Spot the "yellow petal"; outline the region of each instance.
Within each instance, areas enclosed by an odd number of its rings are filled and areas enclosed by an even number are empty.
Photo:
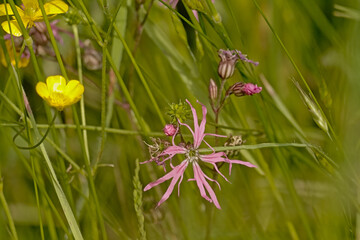
[[[25,57],[21,57],[19,63],[18,61],[18,66],[19,68],[23,68],[27,66],[29,64],[30,60],[30,58]]]
[[[84,87],[79,81],[75,80],[70,80],[67,85],[64,91],[64,95],[68,98],[71,103],[69,104],[72,104],[80,100],[84,91]]]
[[[36,91],[40,97],[41,97],[46,100],[49,98],[50,94],[48,90],[48,88],[46,84],[42,82],[38,82],[40,83],[37,83],[36,87]]]
[[[4,31],[11,35],[12,32],[12,35],[17,37],[22,36],[22,33],[20,28],[16,20],[11,20],[10,22],[6,21],[4,21],[1,25]],[[25,21],[24,23],[25,27],[27,24],[27,22],[25,26]],[[11,28],[11,33],[10,30],[10,26]]]
[[[53,76],[49,76],[46,80],[47,85],[49,92],[57,92],[62,93],[64,89],[66,86],[66,81],[64,77],[60,75],[57,75]]]
[[[11,8],[10,4],[0,4],[0,16],[2,16],[6,15],[6,9],[4,8],[7,8],[7,11],[8,15],[12,15],[14,14]],[[20,13],[23,13],[23,10],[17,6],[16,7],[16,8],[20,15]]]
[[[68,10],[68,5],[64,2],[60,0],[54,0],[44,4],[44,8],[47,15],[57,14],[61,14],[67,12]]]
[[[30,9],[28,10],[32,9],[33,11],[37,11],[35,10],[39,9],[39,7],[38,0],[22,0],[23,6],[24,4],[24,9]]]

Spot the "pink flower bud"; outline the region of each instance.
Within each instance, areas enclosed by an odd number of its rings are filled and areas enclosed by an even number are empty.
[[[177,131],[176,127],[172,124],[166,124],[163,130],[166,135],[169,136],[173,136],[175,135]]]
[[[259,87],[255,84],[250,83],[246,83],[238,82],[233,85],[227,90],[226,95],[228,96],[232,94],[233,94],[237,97],[240,97],[246,95],[251,95],[259,93],[262,91],[262,87]]]
[[[255,84],[250,83],[246,83],[243,87],[243,91],[245,95],[251,95],[259,93],[262,91],[262,87],[259,87]]]

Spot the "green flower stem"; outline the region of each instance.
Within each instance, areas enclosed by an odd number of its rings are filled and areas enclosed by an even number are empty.
[[[53,145],[52,146],[61,156],[63,158],[70,163],[73,168],[77,171],[84,176],[86,176],[86,174],[82,168],[69,156],[54,142],[49,138],[48,138],[45,140],[51,144],[49,145]],[[76,126],[73,127],[76,128]]]
[[[210,43],[213,47],[217,49],[217,45],[205,34],[204,33],[201,29],[196,26],[183,16],[177,11],[171,7],[168,3],[162,0],[159,0],[162,4],[166,6],[167,8],[173,12],[180,18],[195,30]]]
[[[101,134],[100,138],[99,149],[95,162],[93,170],[94,174],[95,174],[99,165],[105,145],[106,139],[107,137],[105,129],[109,124],[111,120],[112,116],[112,109],[115,99],[115,95],[113,90],[110,94],[109,84],[111,73],[109,73],[109,77],[107,77],[108,72],[107,65],[107,60],[105,52],[106,52],[108,44],[113,28],[113,24],[115,21],[122,5],[122,3],[119,3],[111,20],[111,23],[107,31],[106,35],[104,39],[104,44],[102,50],[102,68],[101,91]],[[109,95],[107,99],[107,92],[109,92]],[[106,101],[109,101],[107,106]]]
[[[90,27],[95,35],[95,40],[100,44],[98,45],[102,46],[102,38],[99,32],[96,24],[93,20],[84,4],[82,0],[78,0],[80,1],[75,1],[79,4],[80,4],[81,9],[85,15],[85,16],[88,21],[88,23]]]
[[[24,39],[24,41],[30,52],[30,55],[33,65],[36,75],[37,76],[39,80],[43,79],[43,76],[38,65],[33,47],[33,41],[29,35],[27,31],[17,10],[13,0],[9,0],[9,3],[11,7],[14,14],[16,20],[22,32]],[[7,2],[4,0],[5,4]]]
[[[51,181],[54,187],[59,200],[69,224],[72,231],[76,240],[82,240],[83,238],[79,228],[68,201],[67,200],[65,195],[59,182],[56,175],[51,162],[44,145],[43,146],[43,142],[40,146],[40,149],[43,155],[51,177]],[[30,51],[31,58],[35,69],[35,72],[39,80],[43,78],[39,68],[34,52],[32,44],[32,40],[26,30],[26,29],[16,8],[13,0],[8,0],[11,7],[15,17],[20,27],[24,37],[24,40]],[[39,132],[36,126],[36,122],[33,115],[29,111],[28,113],[30,117],[30,120],[34,129],[36,138],[39,138],[40,136]],[[42,10],[44,10],[43,7],[42,5]]]
[[[56,206],[54,204],[49,196],[45,187],[45,185],[41,178],[42,177],[38,178],[39,175],[34,173],[27,160],[23,155],[23,153],[14,145],[12,145],[14,150],[15,151],[17,155],[23,163],[26,169],[32,178],[36,183],[40,191],[40,192],[44,197],[46,201],[49,205],[55,216],[57,221],[61,227],[70,239],[73,239],[70,232],[69,233],[68,229],[63,220],[63,218],[59,213]]]
[[[217,152],[219,151],[236,150],[252,150],[266,148],[272,148],[291,147],[303,148],[310,147],[315,148],[315,147],[309,144],[297,143],[260,143],[262,144],[244,145],[236,146],[216,147],[212,148]],[[210,152],[214,152],[213,151],[212,149],[205,148],[207,149],[199,149],[198,151],[202,153]]]
[[[82,136],[80,123],[77,112],[75,106],[72,106],[72,111],[74,112],[73,117],[74,115],[74,120],[76,124],[76,128],[79,138],[84,160],[85,168],[88,178],[87,177],[90,188],[90,191],[93,201],[90,202],[90,208],[94,208],[96,209],[91,209],[92,213],[90,214],[94,213],[97,215],[102,233],[103,239],[107,240],[106,232],[103,219],[100,205],[98,199],[95,186],[93,172],[91,167],[90,156],[88,156],[85,149],[89,147],[84,145],[85,144],[83,136]],[[92,236],[96,239],[98,238],[97,234],[96,236]],[[92,229],[95,231],[98,229]],[[97,227],[96,225],[93,227]]]
[[[301,72],[294,60],[287,49],[278,35],[272,26],[262,10],[256,0],[252,0],[265,21],[283,50],[289,59],[293,66],[295,70],[298,74],[303,83],[308,91],[311,97],[317,106],[317,107],[321,113],[325,120],[335,141],[339,148],[343,151],[343,148],[330,122],[327,117],[324,113],[322,109],[311,89]]]
[[[83,83],[83,74],[82,70],[81,51],[79,41],[78,29],[76,25],[72,25],[74,35],[76,52],[77,59],[78,73],[79,80],[82,85]],[[80,113],[81,115],[82,127],[86,126],[86,118],[84,101],[84,97],[82,97],[80,101]],[[85,150],[88,160],[90,157],[88,146],[88,143],[87,130],[85,129],[83,129],[83,134],[85,149]]]
[[[166,123],[163,117],[160,109],[150,89],[148,84],[143,75],[134,57],[125,40],[115,24],[113,24],[114,29],[122,43],[124,47],[124,48],[128,55],[135,68],[136,71],[144,87],[149,96],[150,100],[155,108],[156,111],[159,117],[162,124],[163,125],[167,124]]]
[[[11,61],[4,42],[2,38],[0,41],[0,42],[3,52],[5,56],[6,61],[9,67],[10,65],[11,67],[12,68],[8,67],[9,77],[6,83],[6,85],[4,91],[5,92],[7,92],[8,88],[10,88],[12,84],[15,90],[16,88],[16,96],[18,103],[21,107],[21,109],[24,109],[24,103],[22,98],[21,87],[22,86],[19,86],[17,81],[11,81],[12,78],[14,78],[14,72],[18,70],[17,69],[15,66],[15,68],[11,65]],[[0,105],[0,110],[1,110],[5,102],[1,100]]]
[[[88,177],[90,183],[90,187],[93,197],[97,215],[98,215],[102,235],[102,239],[107,239],[107,236],[103,219],[100,206],[97,195],[92,172],[90,158],[88,143],[87,130],[83,127],[82,145],[86,160],[85,159],[85,164]],[[82,84],[83,82],[82,66],[81,57],[81,51],[79,41],[78,29],[76,25],[72,25],[73,29],[75,41],[78,69],[79,79]],[[84,98],[82,98],[80,102],[81,119],[82,123],[82,127],[86,126],[86,116],[85,111]]]
[[[9,207],[6,200],[5,196],[3,192],[3,181],[0,175],[0,199],[1,205],[2,205],[6,216],[8,220],[9,226],[11,232],[11,236],[13,240],[18,240],[17,232],[15,226],[12,216],[10,212]]]
[[[43,240],[45,239],[44,234],[43,224],[42,219],[41,206],[38,191],[38,187],[36,182],[34,178],[33,179],[34,188],[35,192],[35,195],[37,207],[38,212],[40,229],[41,239]],[[39,174],[39,171],[36,172],[35,169],[35,164],[38,171],[39,167],[39,164],[34,155],[34,151],[30,151],[31,169],[33,175],[35,175]],[[32,147],[34,145],[34,141],[33,140],[32,135],[28,134],[28,137],[29,143]],[[52,222],[51,220],[53,219],[49,218],[49,221]],[[14,141],[15,146],[17,147],[15,143]],[[41,180],[39,181],[42,181],[42,177]],[[52,230],[49,231],[52,232]]]
[[[147,133],[139,131],[128,130],[122,129],[109,128],[105,128],[105,132],[114,134],[131,136],[140,135],[158,137],[163,137],[165,133],[161,132],[151,132]],[[72,124],[55,124],[54,123],[53,128],[58,129],[76,129],[77,127],[76,125]],[[100,126],[96,126],[88,125],[86,126],[80,126],[80,129],[85,129],[91,131],[102,131],[102,127]],[[16,123],[0,123],[0,126],[5,127],[18,127],[23,126]],[[45,129],[49,127],[49,125],[47,124],[37,124],[37,128],[41,129]],[[182,134],[185,136],[192,136],[189,134]],[[0,98],[2,92],[0,90]]]
[[[39,0],[39,6],[43,16],[44,22],[45,22],[49,37],[52,44],[53,49],[55,53],[57,60],[58,63],[62,74],[67,81],[69,80],[67,75],[65,67],[60,54],[59,49],[56,43],[56,41],[51,28],[48,18],[45,11],[44,6],[43,0]]]
[[[108,85],[107,71],[106,62],[106,53],[105,55],[106,48],[106,44],[105,46],[104,44],[102,54],[103,52],[102,65],[102,73],[101,100],[101,138],[98,155],[97,156],[94,168],[96,172],[96,170],[101,159],[102,154],[105,146],[106,136],[105,128],[106,126],[106,96]]]
[[[78,240],[83,240],[83,238],[79,228],[76,220],[69,204],[64,193],[58,180],[57,179],[56,175],[51,163],[50,158],[49,158],[45,148],[44,144],[40,144],[40,149],[44,157],[46,163],[49,169],[51,179],[52,183],[53,184],[61,205],[64,211],[64,213],[68,221],[70,228],[72,231],[75,239]],[[39,134],[36,128],[35,129],[36,135],[38,135]],[[35,121],[33,121],[34,123],[35,125]]]
[[[99,220],[100,227],[102,231],[102,236],[104,240],[108,239],[107,238],[106,232],[101,212],[101,209],[98,200],[95,186],[91,168],[90,163],[90,159],[88,147],[87,134],[85,136],[81,136],[81,132],[79,135],[84,155],[86,169],[88,173],[88,177],[90,188],[91,194],[92,194],[96,210]],[[39,6],[42,12],[44,19],[53,48],[62,73],[64,77],[68,80],[65,67],[62,60],[58,47],[56,42],[47,16],[43,4],[43,0],[39,1]],[[78,130],[80,130],[80,126],[79,122],[75,108],[73,108],[73,113]],[[84,106],[83,104],[82,111],[82,118],[84,122],[85,116]]]
[[[107,49],[106,50],[106,57],[118,80],[118,82],[124,94],[125,98],[129,104],[137,120],[137,124],[139,125],[141,129],[147,133],[149,130],[147,126],[144,122],[138,111],[136,106],[132,99],[130,94],[122,78],[117,70],[117,68],[113,61],[111,57],[111,55]],[[82,0],[80,0],[76,2],[79,3],[82,11],[87,19],[92,30],[95,36],[96,41],[97,41],[100,46],[103,46],[103,42],[97,26],[96,24],[91,17]]]
[[[265,173],[265,175],[276,200],[278,201],[281,207],[283,213],[287,220],[286,220],[289,232],[293,236],[297,236],[296,232],[294,232],[294,227],[292,223],[289,219],[288,214],[286,210],[284,201],[280,193],[275,184],[275,182],[271,172],[267,163],[263,157],[262,153],[256,150],[257,157],[259,162]],[[221,23],[214,22],[212,19],[205,15],[210,23],[221,38],[227,47],[233,49],[233,44],[226,32],[226,31]],[[231,101],[238,115],[241,122],[245,128],[248,128],[249,126],[246,120],[235,102],[235,101],[232,97]],[[260,111],[258,111],[261,117],[264,122],[264,114]],[[305,226],[308,226],[307,220],[302,218]],[[267,126],[266,132],[269,134],[270,129]],[[253,75],[250,70],[246,68],[250,75]],[[308,231],[308,233],[311,237],[312,233]],[[297,203],[297,198],[293,200]],[[240,69],[241,74],[243,69]],[[254,139],[251,136],[250,140]],[[295,194],[291,196],[296,197]],[[257,103],[256,98],[255,101]],[[288,190],[291,191],[291,189]],[[239,69],[239,64],[238,67]]]
[[[19,25],[23,34],[25,43],[28,47],[29,48],[32,61],[37,76],[39,81],[41,81],[44,79],[37,62],[33,47],[33,42],[27,31],[24,26],[22,21],[21,18],[17,17],[18,13],[16,9],[13,4],[13,0],[10,0],[10,4]],[[67,78],[64,69],[59,52],[57,46],[54,46],[54,50],[58,59],[60,66],[65,78]],[[67,194],[70,198],[71,201],[72,199],[70,186],[66,184],[65,185],[65,189],[67,193]],[[65,167],[63,161],[59,160],[61,161],[56,161],[60,164],[58,164],[63,172],[65,172]],[[50,31],[49,34],[51,40],[53,45],[55,40],[53,36],[52,31]],[[47,107],[45,107],[48,120],[50,120],[50,112]],[[56,135],[56,132],[53,131],[54,137],[56,142],[58,138]],[[46,18],[45,23],[48,24],[46,13],[45,15],[42,11],[44,18]],[[42,6],[43,8],[41,0],[39,3],[40,9]],[[47,24],[47,28],[49,31],[49,28]],[[26,114],[25,117],[26,119]]]
[[[19,148],[15,147],[15,150],[20,158],[24,164],[24,165],[32,177],[35,181],[38,187],[40,187],[41,192],[45,197],[47,201],[50,205],[58,220],[63,229],[71,239],[71,236],[66,227],[62,219],[57,211],[57,209],[52,202],[46,191],[44,187],[44,184],[41,175],[40,176],[39,180],[33,172],[32,169],[22,155],[22,154],[19,149]],[[21,118],[24,119],[28,130],[31,128],[31,123],[29,119],[27,118],[23,118],[24,114],[15,104],[11,102],[11,100],[7,98],[7,96],[0,91],[0,97],[4,97],[2,98],[6,101],[1,101],[9,104],[6,106],[10,106],[16,113],[18,113]],[[15,82],[18,81],[17,76],[15,70],[14,72],[10,71],[11,77],[17,79],[14,81],[10,81],[16,84]],[[35,166],[39,169],[38,162],[39,161],[35,161]],[[21,126],[22,125],[16,124],[9,124],[17,127]],[[28,138],[32,141],[31,134]],[[22,101],[22,105],[24,104],[23,99],[18,100]],[[47,128],[51,126],[49,124]],[[44,202],[43,200],[44,204],[46,204],[45,200]],[[47,213],[48,214],[46,210],[45,213]],[[32,145],[31,142],[30,145]],[[48,220],[51,221],[51,219]],[[37,171],[40,172],[39,170]]]
[[[33,181],[35,193],[35,195],[38,212],[39,219],[40,231],[41,239],[43,240],[45,239],[44,234],[44,232],[42,220],[42,216],[40,202],[39,198],[38,187],[36,182],[34,178]],[[31,162],[33,175],[36,175],[35,170],[35,168],[34,157],[32,153],[30,157],[31,158]],[[50,219],[52,218],[49,218],[50,222],[53,222]],[[52,227],[51,229],[53,229]],[[52,239],[54,239],[53,237]],[[52,234],[51,235],[52,237]]]
[[[8,107],[9,107],[15,111],[21,118],[24,118],[24,113],[9,99],[1,90],[0,93],[0,97],[3,101],[2,102],[6,103]]]

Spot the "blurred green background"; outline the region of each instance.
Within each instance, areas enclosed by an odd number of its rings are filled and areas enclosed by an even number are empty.
[[[220,128],[220,134],[241,135],[246,145],[265,143],[300,143],[309,144],[317,148],[278,147],[242,151],[234,158],[252,162],[259,166],[257,170],[233,165],[231,184],[220,178],[221,190],[215,190],[223,210],[218,210],[201,197],[195,183],[183,181],[179,198],[176,192],[159,208],[154,209],[169,183],[165,183],[142,194],[143,215],[147,239],[360,239],[358,162],[360,123],[360,56],[359,33],[360,6],[358,1],[302,0],[259,0],[258,4],[303,76],[322,110],[307,105],[303,97],[310,96],[299,74],[252,0],[215,0],[214,9],[204,8],[198,23],[191,14],[191,0],[178,4],[176,11],[192,22],[200,33],[183,21],[172,11],[158,1],[103,1],[85,0],[70,2],[71,12],[57,17],[60,28],[71,33],[73,29],[70,24],[76,24],[82,42],[89,38],[101,58],[102,47],[97,42],[91,26],[87,21],[80,3],[83,2],[101,33],[102,40],[113,21],[125,40],[166,121],[171,121],[166,114],[170,104],[189,99],[200,112],[196,99],[208,106],[208,123],[214,123],[214,115],[210,110],[207,88],[211,77],[220,85],[217,69],[219,61],[217,50],[230,48],[240,50],[251,59],[261,63],[256,67],[239,62],[234,76],[227,81],[226,88],[237,82],[253,82],[264,88],[257,96],[239,98],[231,97],[220,116],[220,124],[230,128]],[[138,135],[139,123],[113,73],[107,59],[106,76],[102,78],[102,69],[90,70],[83,68],[85,91],[84,98],[90,160],[92,164],[96,191],[108,239],[141,239],[137,214],[134,208],[134,177],[137,158],[141,162],[148,160],[149,156],[145,142],[150,143],[150,136],[166,137],[162,133],[163,125],[143,83],[116,32],[112,30],[109,35],[107,48],[149,133]],[[3,191],[12,216],[19,239],[41,239],[41,223],[43,227],[45,239],[72,239],[63,228],[70,231],[51,182],[46,165],[38,148],[30,151],[17,149],[12,138],[21,128],[22,119],[2,97],[0,101],[0,167]],[[74,115],[80,117],[79,103],[75,108],[68,108],[57,116],[57,128],[47,136],[55,145],[45,140],[47,151],[85,239],[103,239],[86,175],[77,170],[57,151],[57,146],[84,170],[84,154],[75,125]],[[35,84],[46,79],[38,79],[34,72],[34,64],[18,70],[19,76],[38,124],[48,124],[49,108],[35,92]],[[78,79],[75,42],[71,36],[61,31],[65,43],[58,45],[70,79]],[[16,96],[15,79],[11,75],[11,69],[1,66],[0,91],[22,110]],[[147,164],[140,166],[140,180],[143,186],[164,175],[162,167]],[[38,56],[39,66],[44,76],[62,74],[55,56]],[[101,130],[103,105],[101,88],[103,78],[108,84],[105,113],[108,118],[106,127],[130,131],[107,132],[105,137]],[[0,239],[12,239],[4,208],[0,206]],[[36,188],[39,193],[40,211],[37,205],[31,158],[40,166],[35,171],[43,186]],[[326,131],[318,127],[319,120],[328,119]],[[16,138],[17,145],[26,146],[26,138]],[[299,92],[293,81],[299,82],[304,94]],[[208,124],[206,132],[214,132],[213,124]],[[38,125],[44,134],[47,125]],[[115,10],[121,2],[121,8],[116,16]],[[77,16],[82,22],[70,22]],[[189,170],[184,179],[193,177]],[[212,1],[198,1],[205,6]],[[183,159],[175,158],[173,163],[178,163]],[[81,51],[84,56],[86,48],[82,46]],[[223,172],[228,177],[225,166]]]

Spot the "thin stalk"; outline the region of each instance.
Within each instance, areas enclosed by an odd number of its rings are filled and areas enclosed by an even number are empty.
[[[87,155],[85,149],[89,146],[85,146],[84,140],[82,135],[81,133],[80,122],[78,116],[76,112],[76,108],[72,105],[73,114],[76,125],[76,129],[78,134],[83,155],[85,167],[86,173],[87,171],[88,180],[90,188],[90,192],[94,202],[90,202],[90,204],[94,204],[95,206],[95,210],[91,210],[96,214],[99,221],[100,227],[102,234],[103,239],[106,240],[107,238],[106,232],[100,206],[97,195],[94,179],[93,172],[91,167],[90,156]],[[96,230],[98,229],[94,229],[92,230]]]
[[[336,143],[341,150],[343,151],[342,145],[339,140],[330,122],[327,117],[324,113],[321,107],[311,89],[301,72],[294,60],[276,32],[267,18],[256,0],[252,0],[265,21],[283,50],[289,59],[298,75],[300,76],[300,78],[308,91],[311,97],[317,106],[319,110],[324,118],[334,138]]]
[[[86,169],[88,173],[88,177],[91,193],[93,197],[96,209],[96,212],[98,216],[103,239],[106,240],[107,238],[106,231],[105,229],[100,207],[98,200],[95,186],[91,168],[90,165],[90,159],[87,141],[87,136],[85,139],[85,136],[81,136],[81,132],[79,136],[80,137],[82,144],[81,144],[83,151],[85,155],[85,163]],[[50,38],[52,44],[54,49],[55,54],[59,64],[61,71],[64,77],[68,80],[65,68],[61,58],[61,56],[57,46],[57,44],[53,35],[50,24],[46,15],[46,13],[42,1],[39,1],[39,6],[42,12],[47,28]],[[80,127],[79,120],[78,120],[76,111],[73,107],[75,120],[77,127],[78,131],[80,131]],[[83,112],[85,116],[85,112],[83,111]]]
[[[8,220],[9,227],[11,232],[11,236],[13,240],[18,240],[18,237],[14,222],[5,197],[3,190],[3,181],[0,175],[0,199],[1,205],[2,205],[6,216]]]
[[[73,239],[70,232],[68,230],[63,220],[63,217],[59,215],[58,209],[54,204],[50,198],[48,194],[43,181],[42,182],[42,178],[38,178],[39,175],[34,173],[32,170],[32,167],[28,164],[27,160],[16,146],[12,144],[13,148],[17,155],[23,163],[25,167],[25,168],[36,183],[40,191],[40,192],[44,197],[47,202],[50,206],[51,209],[55,215],[57,221],[60,225],[64,231],[69,237],[69,239]]]
[[[297,234],[293,235],[295,234],[293,225],[289,219],[287,211],[284,204],[284,201],[280,193],[275,184],[275,182],[271,172],[267,163],[263,157],[262,153],[256,150],[257,158],[258,156],[258,161],[264,170],[266,178],[270,185],[272,191],[276,199],[279,203],[281,207],[282,212],[287,219],[287,224],[289,232],[292,236],[296,236]],[[215,23],[212,18],[205,15],[206,18],[214,29],[218,34],[221,38],[227,47],[233,49],[233,44],[228,36],[224,27],[221,23]],[[245,128],[250,128],[244,116],[241,112],[234,99],[230,99],[233,105],[241,123],[242,123]],[[253,71],[249,69],[245,66],[248,73],[253,77]],[[248,140],[253,141],[253,137],[250,137]],[[259,111],[258,111],[261,116],[263,114]],[[239,72],[243,73],[241,68]],[[217,10],[213,8],[212,11]]]
[[[129,104],[137,120],[137,123],[143,131],[148,132],[150,132],[149,131],[148,127],[144,124],[143,120],[139,113],[135,104],[132,99],[130,94],[121,76],[117,70],[117,68],[112,59],[111,55],[107,49],[106,50],[106,57],[118,80],[118,82],[124,94],[125,98]],[[104,43],[101,37],[100,33],[96,24],[91,17],[82,0],[78,0],[80,1],[76,1],[80,4],[81,9],[86,17],[95,36],[95,38],[99,45],[103,47]]]
[[[99,164],[105,145],[106,135],[105,129],[106,125],[106,100],[107,86],[108,86],[107,82],[106,57],[106,53],[105,55],[106,47],[104,44],[103,51],[102,75],[101,100],[101,138],[100,147],[97,158],[95,163],[95,167],[94,168],[96,169],[98,164]]]
[[[115,21],[119,12],[123,2],[118,4],[115,13],[111,21],[110,27],[108,28],[107,33],[104,39],[104,45],[102,51],[102,69],[101,92],[101,140],[99,146],[99,150],[95,161],[94,168],[94,174],[96,173],[99,163],[101,159],[107,137],[105,129],[109,124],[111,120],[112,114],[112,109],[115,99],[115,95],[114,91],[110,91],[109,82],[113,79],[112,83],[115,83],[114,75],[112,71],[109,71],[109,77],[107,77],[107,60],[105,52],[107,49],[107,44],[111,35],[113,29],[113,25],[115,25]],[[107,91],[109,96],[107,97]],[[108,104],[105,102],[108,101]]]
[[[163,117],[160,109],[150,89],[148,84],[143,75],[131,51],[128,46],[117,27],[116,24],[113,24],[114,29],[122,43],[123,43],[124,48],[128,54],[139,77],[146,91],[149,96],[150,100],[155,108],[162,125],[165,125],[166,123]]]
[[[37,184],[34,178],[33,181],[35,193],[36,202],[38,211],[39,221],[40,229],[41,239],[43,240],[45,239],[44,234],[44,232],[42,220],[41,208],[40,203],[38,189]],[[35,171],[34,162],[34,158],[31,153],[30,159],[31,157],[31,162],[33,175],[36,175]]]
[[[16,8],[13,0],[9,0],[9,3],[14,14],[16,20],[22,32],[24,39],[24,41],[30,52],[30,55],[33,65],[36,75],[37,76],[39,80],[44,78],[40,70],[35,54],[33,47],[33,41],[29,35]],[[3,1],[6,3],[6,0]]]
[[[59,200],[74,236],[78,240],[82,240],[83,238],[74,215],[58,180],[53,167],[46,150],[42,142],[40,149],[43,155],[50,174],[52,183],[54,187]],[[11,7],[15,17],[19,25],[24,36],[24,40],[30,51],[32,61],[33,61],[35,72],[38,78],[42,80],[41,75],[34,52],[32,44],[32,40],[27,32],[25,27],[19,14],[17,10],[13,0],[8,0]],[[40,134],[36,126],[36,122],[32,112],[28,111],[31,123],[34,129],[36,138],[40,138]],[[44,10],[43,7],[42,5],[42,10]]]
[[[152,136],[159,137],[164,136],[164,132],[151,132],[147,133],[140,131],[129,130],[121,129],[109,128],[105,128],[105,132],[114,134],[123,135],[127,135],[131,136],[136,135]],[[58,129],[76,129],[77,127],[76,125],[72,124],[55,124],[54,123],[53,128]],[[96,131],[100,132],[102,131],[102,127],[100,126],[96,126],[88,125],[86,126],[80,126],[80,129],[85,129],[89,131]],[[0,126],[5,127],[18,127],[23,126],[16,123],[0,123]],[[37,124],[37,128],[42,129],[48,128],[50,124]],[[189,134],[184,134],[184,136],[192,136]],[[0,97],[2,97],[1,94],[1,90],[0,93]],[[49,141],[49,138],[45,140]]]
[[[167,8],[173,12],[180,18],[190,26],[197,31],[203,37],[215,48],[217,48],[217,45],[205,34],[204,34],[202,30],[196,26],[183,16],[177,11],[171,7],[168,3],[162,0],[159,0],[162,4],[166,6]]]
[[[53,184],[61,205],[64,211],[64,213],[68,221],[70,227],[76,240],[83,240],[83,238],[79,228],[76,220],[69,204],[57,178],[49,157],[45,148],[44,144],[43,143],[40,145],[40,149],[44,157],[46,163],[49,169],[52,183]],[[38,135],[38,133],[35,127],[36,135]],[[34,123],[35,125],[35,121],[31,121]]]
[[[42,13],[50,39],[58,63],[62,74],[66,80],[70,80],[68,78],[64,64],[62,60],[60,52],[57,44],[53,33],[47,16],[45,11],[44,6],[43,0],[39,0],[39,6]]]
[[[79,80],[82,85],[83,83],[83,75],[82,68],[81,53],[80,42],[78,33],[78,29],[77,25],[72,25],[73,32],[74,36],[76,52],[77,59],[78,73]],[[82,122],[81,126],[83,127],[87,125],[86,122],[86,118],[84,100],[84,96],[80,101],[80,106],[81,122]],[[82,132],[84,140],[85,150],[87,156],[89,159],[90,153],[89,155],[88,140],[87,131],[84,127]]]

